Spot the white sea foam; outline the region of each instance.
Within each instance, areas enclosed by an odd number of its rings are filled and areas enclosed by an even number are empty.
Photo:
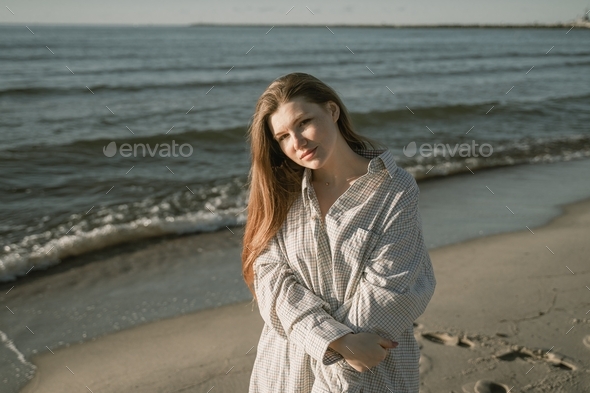
[[[6,334],[4,332],[0,331],[0,339],[1,341],[7,349],[11,351],[15,354],[18,361],[27,367],[28,367],[34,370],[37,368],[35,365],[27,361],[23,353],[18,350],[14,344],[12,340],[10,340]]]

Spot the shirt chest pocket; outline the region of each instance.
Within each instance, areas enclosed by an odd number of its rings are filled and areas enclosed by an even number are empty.
[[[350,236],[342,242],[341,249],[342,257],[346,265],[352,269],[352,273],[358,272],[361,273],[364,266],[365,259],[369,257],[370,253],[373,249],[378,238],[377,234],[370,230],[359,227],[355,229],[351,236]]]

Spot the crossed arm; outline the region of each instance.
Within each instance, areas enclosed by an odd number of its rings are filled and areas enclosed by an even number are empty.
[[[349,333],[354,333],[352,326],[357,331],[370,331],[392,340],[411,325],[415,319],[423,313],[433,294],[436,283],[431,263],[421,232],[421,221],[418,209],[419,190],[416,186],[413,191],[402,196],[400,206],[405,206],[393,213],[377,245],[365,264],[364,276],[351,300],[350,308],[342,324],[328,313],[328,303],[298,282],[287,262],[276,236],[272,238],[267,247],[256,260],[254,283],[261,315],[265,322],[284,338],[301,346],[310,356],[326,365],[333,364],[344,357],[329,347],[331,342]]]
[[[254,287],[257,297],[261,315],[265,322],[284,338],[301,346],[310,356],[326,365],[332,364],[343,357],[328,347],[331,342],[349,333],[353,333],[352,329],[334,319],[327,311],[329,307],[328,303],[309,289],[299,283],[285,259],[275,236],[271,239],[267,248],[256,260],[255,267]]]

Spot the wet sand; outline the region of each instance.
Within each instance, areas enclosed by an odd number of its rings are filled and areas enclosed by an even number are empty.
[[[426,311],[416,322],[415,333],[421,347],[421,392],[502,392],[511,388],[510,392],[583,392],[590,388],[590,287],[588,279],[590,271],[590,199],[565,206],[565,214],[542,227],[474,239],[430,251],[437,279],[436,291]],[[263,323],[255,305],[248,301],[148,323],[67,347],[33,356],[31,360],[37,367],[35,375],[22,392],[60,392],[79,391],[108,392],[247,392],[250,373],[256,354],[256,347]],[[485,380],[498,384],[485,390]]]

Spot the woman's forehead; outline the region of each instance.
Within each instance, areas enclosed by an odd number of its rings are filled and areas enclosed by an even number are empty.
[[[271,116],[277,118],[282,118],[286,117],[288,121],[289,120],[294,120],[299,116],[306,113],[316,113],[321,111],[322,105],[316,103],[305,101],[301,98],[296,98],[281,104],[277,109]]]
[[[269,123],[274,130],[275,127],[280,130],[293,125],[294,122],[299,120],[301,117],[311,113],[317,113],[319,108],[320,108],[318,104],[306,102],[296,101],[291,100],[280,105],[274,113],[269,116]]]

